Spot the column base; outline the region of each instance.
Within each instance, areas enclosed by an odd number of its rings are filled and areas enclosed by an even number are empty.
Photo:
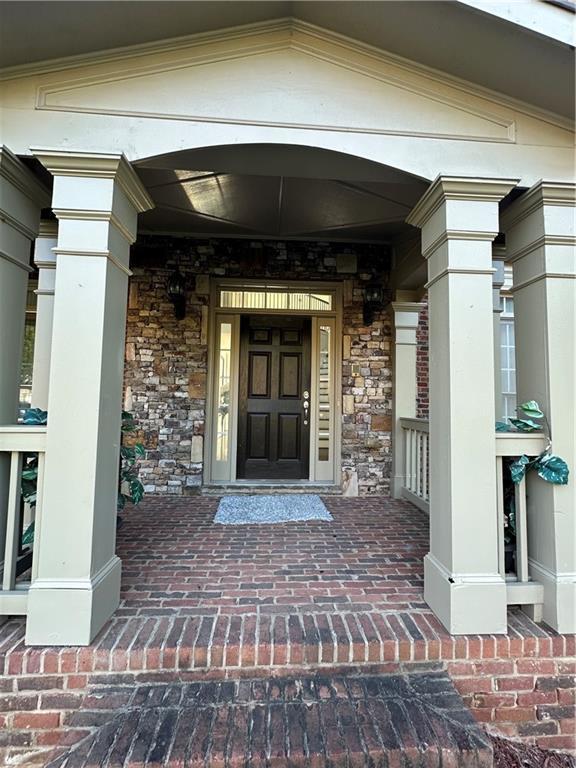
[[[447,629],[452,635],[473,634],[507,634],[507,606],[505,581],[498,574],[474,575],[452,575],[430,552],[424,559],[424,599]]]
[[[32,646],[55,645],[87,646],[94,638],[119,605],[120,594],[121,560],[115,556],[91,579],[65,580],[36,580],[30,587],[28,598],[28,610],[25,643]]]
[[[397,499],[402,499],[402,489],[405,483],[405,477],[398,475],[393,475],[391,481],[391,492],[392,498]]]
[[[576,633],[576,573],[555,573],[545,566],[529,558],[530,577],[544,586],[544,600],[542,618],[544,622],[561,634],[571,634]]]

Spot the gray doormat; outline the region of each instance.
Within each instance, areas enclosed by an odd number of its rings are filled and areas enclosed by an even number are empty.
[[[226,525],[235,525],[269,523],[280,523],[313,520],[332,521],[333,518],[319,496],[308,494],[280,494],[276,495],[232,495],[223,497],[220,501],[214,522]]]

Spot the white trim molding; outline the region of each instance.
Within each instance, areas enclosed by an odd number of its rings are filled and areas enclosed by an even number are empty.
[[[518,183],[520,179],[491,179],[468,177],[453,177],[440,175],[434,181],[406,218],[406,223],[421,229],[446,200],[453,200],[488,202],[500,202]],[[485,230],[477,232],[469,230],[458,231],[453,229],[444,231],[439,239],[440,243],[452,238],[475,240],[482,239],[492,239]]]
[[[98,153],[33,147],[30,152],[55,176],[65,176],[99,178],[114,179],[125,194],[138,213],[154,208],[154,202],[144,187],[138,176],[124,154],[118,154]]]
[[[350,53],[367,57],[373,60],[375,64],[386,64],[427,79],[431,85],[438,84],[447,86],[460,91],[467,97],[472,96],[529,116],[568,130],[573,130],[573,121],[562,117],[555,113],[473,83],[374,46],[293,17],[236,26],[223,29],[123,47],[8,67],[0,71],[0,82],[81,68],[123,62],[122,66],[115,69],[129,70],[132,60],[136,63],[144,57],[158,55],[164,58],[194,54],[194,49],[203,46],[246,46],[246,41],[257,54],[262,47],[270,47],[270,41],[262,42],[262,37],[275,39],[277,47],[279,38],[294,47],[308,48],[313,55],[319,55],[321,48],[330,45],[342,51],[346,59],[350,57]],[[515,127],[512,121],[508,121],[512,140]],[[213,54],[212,59],[218,61],[222,58]]]
[[[569,182],[540,180],[535,184],[519,198],[515,200],[513,205],[503,212],[502,216],[503,228],[507,230],[520,222],[542,206],[576,207],[576,182]]]

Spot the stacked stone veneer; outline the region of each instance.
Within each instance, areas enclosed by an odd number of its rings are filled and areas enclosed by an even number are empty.
[[[142,236],[133,248],[126,341],[125,407],[134,414],[140,429],[137,436],[146,446],[146,458],[141,463],[141,477],[148,493],[177,494],[197,493],[203,481],[203,448],[206,423],[207,370],[208,358],[209,278],[234,277],[253,279],[342,281],[343,285],[342,466],[357,472],[360,495],[389,493],[392,390],[391,371],[391,324],[385,312],[377,315],[369,327],[364,326],[362,317],[363,287],[373,277],[386,280],[389,265],[384,247],[375,245],[347,245],[310,242],[257,242],[233,240],[198,240],[182,237]],[[167,279],[177,265],[188,285],[186,317],[178,322],[166,293]]]

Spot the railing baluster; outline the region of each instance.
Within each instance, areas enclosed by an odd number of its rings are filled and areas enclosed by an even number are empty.
[[[418,418],[400,418],[403,440],[403,459],[404,463],[403,474],[402,496],[424,511],[429,512],[428,494],[429,490],[429,460],[428,453],[429,439],[428,435],[429,425],[427,420]]]
[[[416,464],[417,434],[417,430],[411,430],[412,435],[411,438],[411,479],[410,490],[415,493],[416,483]]]
[[[37,554],[40,547],[40,542],[42,519],[42,510],[44,483],[45,453],[41,452],[38,456],[37,496],[34,514],[34,548],[31,573],[31,580],[33,581],[37,578],[38,562]]]
[[[422,464],[421,460],[422,438],[422,432],[416,432],[416,487],[415,491],[418,496],[421,496],[421,478]]]
[[[504,538],[505,524],[503,465],[503,460],[502,456],[496,456],[497,498],[497,520],[498,542],[498,567],[500,575],[504,578],[506,574],[505,569],[505,542]]]
[[[428,500],[428,433],[422,433],[422,495],[423,499]]]
[[[404,432],[405,436],[405,473],[404,486],[408,489],[410,486],[410,477],[411,469],[410,464],[411,448],[410,446],[411,430],[405,428]]]
[[[525,582],[529,581],[528,568],[528,551],[527,528],[526,486],[525,478],[515,486],[516,533],[516,569],[518,581]]]
[[[3,578],[3,590],[8,591],[13,590],[15,586],[17,560],[19,545],[19,527],[20,507],[22,459],[22,454],[18,451],[11,452],[8,506],[6,524],[6,533]]]

